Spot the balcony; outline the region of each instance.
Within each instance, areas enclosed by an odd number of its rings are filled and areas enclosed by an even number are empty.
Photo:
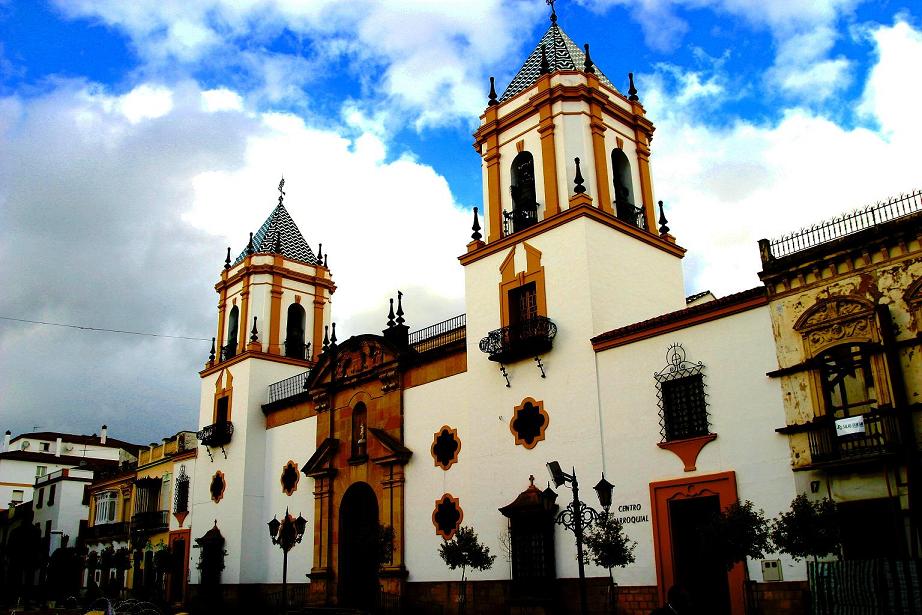
[[[310,343],[306,344],[303,342],[303,338],[289,338],[284,341],[285,355],[287,357],[302,360],[310,360]]]
[[[197,433],[197,437],[203,446],[213,447],[224,446],[230,442],[234,431],[232,422],[228,421],[223,421],[205,427]]]
[[[161,511],[146,511],[135,513],[132,519],[132,530],[138,532],[154,532],[166,530],[169,526],[169,515],[168,511],[163,510]]]
[[[479,346],[480,350],[488,355],[491,361],[503,363],[510,363],[520,359],[533,357],[546,352],[551,349],[553,340],[557,332],[557,326],[549,318],[538,316],[513,325],[492,331],[480,341]]]
[[[223,362],[228,360],[234,357],[237,353],[237,346],[236,339],[230,343],[226,345],[221,347],[220,352],[220,361]]]
[[[123,522],[115,522],[96,525],[86,527],[83,531],[82,539],[86,541],[97,541],[107,539],[122,538],[127,537],[128,529],[127,523]]]
[[[901,445],[898,417],[892,409],[878,409],[862,415],[864,431],[846,435],[837,435],[835,422],[829,417],[823,417],[812,424],[813,428],[807,431],[812,464],[824,464],[864,459],[898,453]]]

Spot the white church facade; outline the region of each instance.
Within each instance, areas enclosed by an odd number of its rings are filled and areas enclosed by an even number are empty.
[[[696,522],[738,500],[750,500],[773,517],[808,487],[793,469],[788,436],[776,431],[787,424],[782,383],[768,374],[779,367],[768,294],[763,286],[723,298],[683,296],[682,249],[672,235],[655,195],[650,164],[652,127],[633,87],[623,95],[554,21],[502,96],[492,93],[474,140],[482,159],[484,211],[475,213],[472,239],[458,259],[465,272],[465,315],[411,333],[412,296],[394,298],[384,331],[337,340],[332,309],[336,286],[319,250],[315,254],[285,209],[283,198],[237,259],[228,258],[218,283],[217,339],[202,375],[199,439],[207,450],[195,466],[190,590],[243,604],[282,582],[283,553],[269,539],[265,523],[288,512],[307,520],[304,536],[288,555],[287,577],[303,604],[367,607],[378,590],[418,604],[440,600],[460,575],[440,561],[438,546],[462,525],[473,527],[498,558],[492,569],[471,577],[484,588],[480,612],[504,612],[520,603],[558,607],[573,597],[577,567],[573,534],[553,522],[552,512],[568,506],[571,492],[562,486],[548,503],[546,463],[556,461],[582,479],[582,500],[598,509],[591,487],[602,476],[615,485],[613,508],[636,544],[636,563],[614,572],[623,593],[637,598],[624,612],[650,612],[672,584],[685,584],[712,613],[743,613],[745,579],[763,582],[762,562],[750,560],[727,573],[694,538]],[[775,578],[794,583],[806,580],[806,564],[772,554]],[[393,529],[393,551],[379,567],[378,528]],[[608,578],[608,571],[588,565],[587,576]]]

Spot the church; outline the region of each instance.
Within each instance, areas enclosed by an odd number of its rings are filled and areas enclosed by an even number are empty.
[[[773,517],[802,492],[821,497],[865,469],[835,474],[827,462],[892,452],[865,450],[849,456],[805,408],[823,405],[822,392],[794,399],[824,382],[803,380],[816,365],[793,348],[807,339],[811,356],[820,357],[829,344],[812,334],[826,326],[828,292],[815,292],[810,304],[796,303],[802,288],[823,286],[831,275],[849,275],[844,265],[798,265],[768,242],[761,246],[766,273],[751,289],[718,299],[709,293],[684,297],[681,247],[657,199],[651,166],[653,128],[632,81],[623,94],[552,16],[548,29],[502,94],[493,83],[473,144],[482,161],[483,208],[473,211],[471,241],[457,247],[465,281],[465,313],[441,323],[412,323],[412,297],[398,294],[382,310],[382,330],[339,340],[333,318],[336,283],[320,249],[313,250],[286,209],[281,185],[278,203],[236,258],[230,251],[217,281],[216,339],[201,375],[200,452],[194,473],[190,593],[195,597],[245,605],[278,590],[285,574],[289,604],[370,608],[390,600],[415,610],[456,602],[460,575],[442,562],[438,547],[462,526],[472,527],[497,558],[488,571],[471,573],[468,602],[471,612],[578,612],[575,535],[554,519],[569,506],[575,477],[582,481],[581,501],[601,511],[591,487],[602,480],[614,485],[611,507],[635,545],[636,562],[615,571],[621,613],[646,613],[663,603],[669,587],[683,584],[710,613],[742,614],[747,583],[804,593],[807,565],[777,553],[727,570],[695,537],[703,519],[736,501],[749,500]],[[914,214],[903,239],[885,257],[903,262],[905,296],[893,305],[922,307],[918,216]],[[285,553],[270,539],[267,522],[296,517],[297,542]],[[608,570],[586,565],[595,606],[608,582]],[[894,476],[897,525],[912,503]],[[901,383],[887,385],[919,390],[918,357]],[[817,428],[826,439],[826,456],[810,461]],[[568,484],[551,485],[548,464],[563,471]],[[863,323],[877,322],[873,306],[861,299]],[[890,476],[918,463],[904,458],[888,470]],[[882,259],[856,256],[851,272]],[[872,357],[882,386],[885,360]],[[852,344],[855,348],[878,339],[869,333]],[[853,294],[869,290],[845,283]],[[907,307],[904,321],[918,317]]]

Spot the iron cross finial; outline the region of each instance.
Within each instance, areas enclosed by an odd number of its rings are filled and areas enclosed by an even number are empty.
[[[283,176],[282,175],[278,188],[279,194],[280,192],[279,201],[280,206],[283,202],[283,201],[285,194],[283,187],[284,188],[285,181]]]
[[[551,6],[551,21],[556,24],[557,17],[555,9],[554,4],[556,0],[545,0],[547,5]]]

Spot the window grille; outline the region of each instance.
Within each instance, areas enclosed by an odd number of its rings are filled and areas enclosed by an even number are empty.
[[[707,396],[702,363],[693,363],[686,361],[685,351],[680,344],[673,344],[667,352],[667,366],[655,374],[660,415],[661,438],[664,442],[703,436],[709,433],[709,417],[707,407]]]
[[[186,473],[185,466],[181,466],[180,471],[176,480],[174,500],[174,512],[188,512],[189,491],[190,481],[189,477]]]

